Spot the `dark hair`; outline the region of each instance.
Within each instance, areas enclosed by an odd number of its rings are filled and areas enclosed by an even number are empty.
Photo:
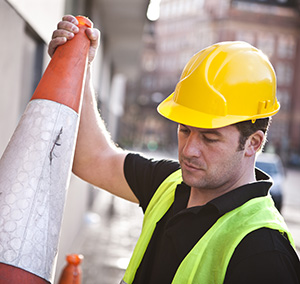
[[[245,144],[248,138],[254,133],[259,130],[263,131],[264,135],[265,133],[265,138],[263,143],[260,149],[262,149],[266,141],[267,132],[271,122],[271,117],[267,117],[267,118],[258,119],[254,122],[251,120],[244,121],[234,124],[237,128],[240,133],[239,144],[238,150],[243,150],[245,146]]]

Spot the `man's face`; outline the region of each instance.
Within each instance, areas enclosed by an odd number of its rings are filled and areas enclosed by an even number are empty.
[[[216,190],[225,191],[239,184],[239,180],[241,180],[245,167],[244,162],[244,151],[238,151],[239,139],[239,132],[235,126],[228,126],[216,129],[205,129],[186,126],[180,124],[178,128],[178,148],[179,160],[182,170],[182,176],[185,183],[190,186],[195,188],[209,190],[218,189]]]

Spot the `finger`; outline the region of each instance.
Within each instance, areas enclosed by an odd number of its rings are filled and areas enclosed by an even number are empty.
[[[50,43],[49,44],[48,49],[48,53],[50,57],[52,57],[57,47],[64,44],[67,40],[67,38],[65,37],[58,37],[53,39],[52,39]]]
[[[64,37],[69,40],[73,38],[74,37],[74,33],[72,32],[70,32],[66,30],[58,29],[60,30],[55,30],[52,35],[52,39],[54,39],[60,37]]]
[[[64,17],[63,15],[62,21],[67,21],[72,23],[76,25],[78,25],[78,20],[72,15],[65,15]]]
[[[91,42],[91,47],[97,49],[98,46],[100,41],[100,31],[98,29],[94,28],[87,28],[86,31],[86,33]]]
[[[78,33],[79,29],[75,24],[68,21],[60,21],[57,25],[57,30],[64,30],[75,33]]]

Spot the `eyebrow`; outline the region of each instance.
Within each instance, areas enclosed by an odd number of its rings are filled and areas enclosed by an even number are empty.
[[[219,140],[223,139],[223,135],[220,132],[216,131],[200,131],[199,133],[204,137],[210,138],[213,139],[221,139]]]
[[[219,137],[222,137],[223,136],[222,133],[215,129],[206,129],[194,127],[194,128],[198,129],[198,131],[202,134],[211,134],[215,135]],[[184,124],[179,124],[182,125],[184,127],[185,127],[189,128],[190,127]]]
[[[223,136],[219,131],[215,130],[203,130],[205,131],[200,130],[201,133],[204,134],[213,134],[220,137]]]

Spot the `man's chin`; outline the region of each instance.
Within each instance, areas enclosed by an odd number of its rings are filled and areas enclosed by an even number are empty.
[[[203,176],[200,173],[196,175],[183,170],[182,172],[182,176],[183,182],[187,185],[191,187],[198,187],[195,185],[199,185],[199,181],[202,180],[203,180]]]

